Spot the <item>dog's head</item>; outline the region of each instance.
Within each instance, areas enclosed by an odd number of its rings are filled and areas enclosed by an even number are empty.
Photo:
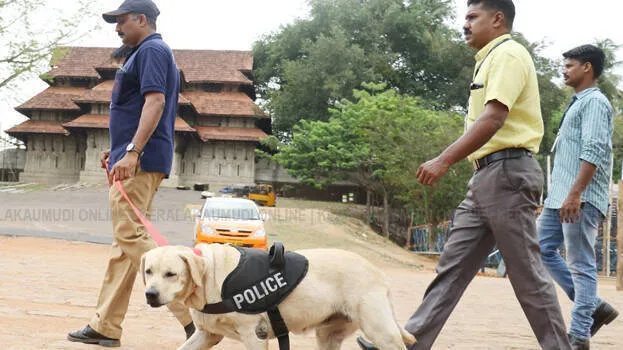
[[[144,254],[141,259],[140,270],[141,275],[146,288],[145,296],[148,304],[153,307],[159,307],[170,303],[175,300],[184,298],[196,288],[201,288],[203,285],[203,277],[205,273],[205,261],[200,257],[195,255],[191,248],[176,246],[167,246],[154,249]]]

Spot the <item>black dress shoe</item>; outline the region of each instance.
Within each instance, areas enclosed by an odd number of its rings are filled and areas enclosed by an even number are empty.
[[[190,323],[184,327],[184,328],[186,335],[186,339],[189,339],[194,333],[196,329],[194,324],[195,323],[191,321],[191,323]]]
[[[106,347],[120,347],[120,340],[118,339],[109,338],[100,334],[91,328],[88,324],[85,328],[69,333],[67,337],[68,340],[74,342],[79,342],[87,344],[94,344]]]
[[[378,350],[374,345],[363,338],[364,337],[359,336],[356,340],[358,344],[362,349],[367,350]]]
[[[593,320],[593,324],[590,331],[593,337],[601,327],[610,323],[619,315],[618,311],[611,306],[611,305],[604,301],[602,301],[598,306],[594,312],[592,316]]]
[[[590,343],[589,339],[581,339],[577,338],[573,335],[569,334],[568,336],[573,350],[590,350]]]

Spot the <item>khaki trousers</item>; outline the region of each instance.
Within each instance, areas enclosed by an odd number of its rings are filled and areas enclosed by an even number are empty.
[[[113,227],[113,242],[110,252],[109,260],[102,287],[98,299],[96,313],[89,324],[97,332],[105,336],[119,340],[123,331],[121,325],[127,312],[132,290],[140,264],[140,257],[146,252],[158,246],[139,220],[128,203],[114,185],[110,187],[109,197]],[[152,207],[152,202],[159,186],[165,175],[160,173],[144,172],[139,169],[135,176],[123,182],[123,186],[128,196],[135,206],[149,218]],[[181,304],[170,304],[169,308],[181,324],[185,326],[192,321],[189,311]]]

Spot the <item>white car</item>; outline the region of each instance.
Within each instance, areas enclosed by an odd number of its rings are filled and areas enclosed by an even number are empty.
[[[267,240],[264,223],[268,216],[262,214],[256,204],[252,200],[237,198],[231,198],[215,197],[206,199],[202,208],[193,212],[195,219],[194,239],[196,244],[201,243],[228,243],[233,245],[263,249],[267,249]]]

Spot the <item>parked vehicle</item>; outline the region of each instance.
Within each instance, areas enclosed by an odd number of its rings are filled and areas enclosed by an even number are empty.
[[[232,188],[232,193],[231,193],[233,197],[242,198],[247,198],[250,191],[254,186],[255,185],[234,185]]]
[[[215,197],[206,199],[205,203],[200,211],[193,212],[195,219],[194,239],[195,244],[202,243],[227,243],[238,246],[257,248],[266,250],[267,244],[267,238],[264,226],[264,222],[268,217],[260,213],[259,209],[255,203],[247,199]]]
[[[214,192],[208,191],[202,191],[201,194],[200,193],[202,199],[210,198],[215,196]]]
[[[229,186],[226,186],[218,191],[219,193],[226,194],[232,194],[233,192],[233,187]]]
[[[273,189],[272,185],[264,184],[259,184],[250,189],[248,196],[248,199],[253,201],[259,205],[264,206],[275,207],[276,203],[276,195]]]

